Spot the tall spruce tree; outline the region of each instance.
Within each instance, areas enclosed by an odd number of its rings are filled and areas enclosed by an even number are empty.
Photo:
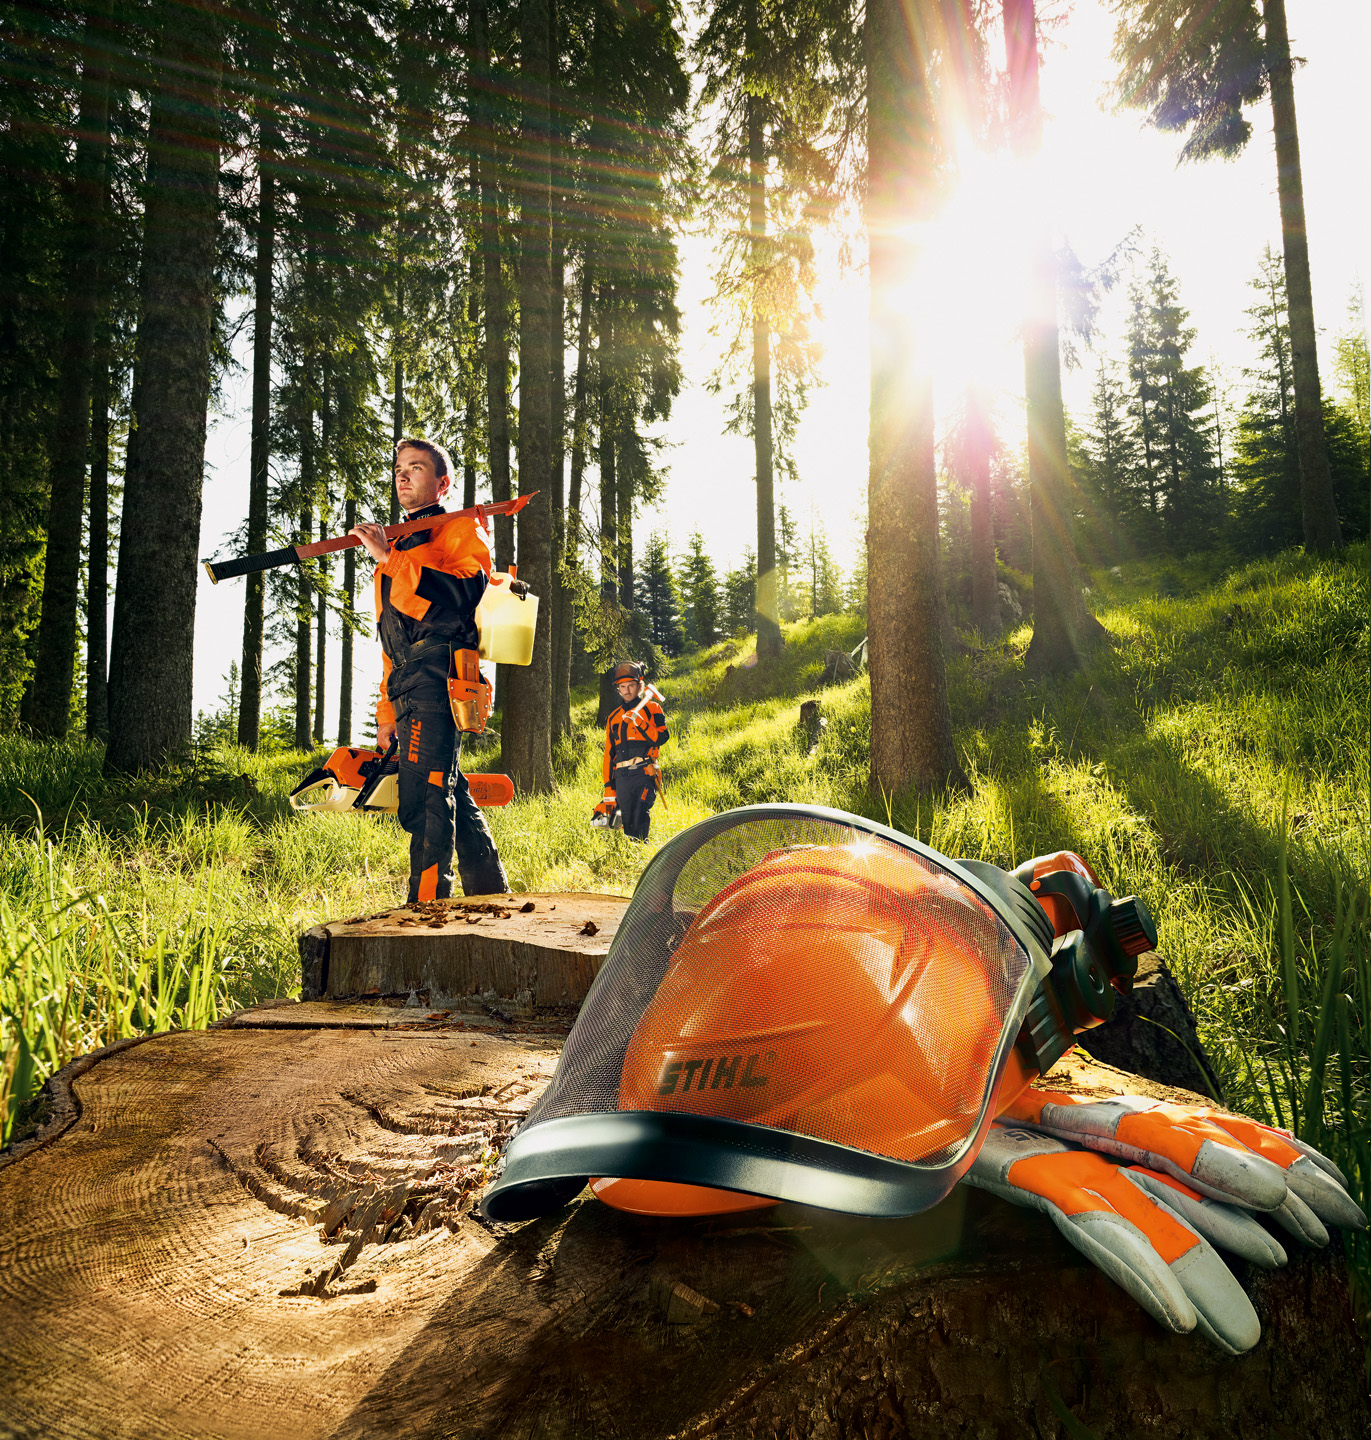
[[[1188,134],[1180,153],[1183,160],[1236,156],[1245,146],[1253,130],[1243,111],[1269,95],[1272,106],[1285,277],[1290,300],[1291,350],[1299,456],[1302,525],[1305,543],[1311,550],[1334,550],[1342,544],[1325,438],[1294,88],[1294,69],[1283,0],[1120,0],[1114,56],[1119,66],[1117,93],[1122,104],[1147,110],[1149,120],[1160,129]]]
[[[89,447],[94,351],[104,285],[104,234],[108,207],[110,131],[110,74],[115,37],[112,0],[89,0],[85,12],[70,225],[67,247],[67,299],[49,480],[50,492],[38,649],[28,718],[38,734],[65,736],[72,707],[72,688],[77,645],[77,617],[83,508]]]
[[[872,720],[870,785],[889,796],[967,786],[953,740],[944,661],[932,384],[915,363],[919,339],[893,298],[906,279],[911,265],[910,226],[930,214],[934,198],[937,134],[930,70],[940,39],[932,7],[911,10],[893,0],[873,0],[866,8],[867,150],[866,222],[870,254],[870,370],[868,536],[868,601]]]
[[[708,212],[721,249],[714,301],[727,337],[726,359],[714,382],[717,388],[739,387],[730,402],[728,432],[749,435],[753,439],[757,504],[757,653],[760,661],[774,660],[781,653],[775,548],[775,470],[794,471],[790,447],[818,359],[808,328],[815,274],[811,229],[830,207],[834,167],[821,148],[837,91],[855,80],[833,65],[833,7],[806,0],[713,0],[693,50],[705,81],[699,99],[700,113],[714,118]]]
[[[1029,490],[1033,544],[1033,634],[1026,660],[1031,669],[1052,671],[1075,666],[1103,630],[1085,606],[1076,560],[1076,545],[1068,499],[1070,481],[1062,394],[1056,263],[1045,226],[1029,224],[1024,239],[1029,261],[1028,312],[1024,327],[1024,351]],[[1002,0],[1009,87],[1010,123],[1015,152],[1024,159],[1039,153],[1042,142],[1038,30],[1035,0]]]
[[[153,96],[148,139],[148,165],[132,448],[126,477],[109,679],[110,735],[105,764],[116,771],[152,767],[191,739],[194,621],[207,407],[209,397],[220,137],[219,102],[223,63],[224,19],[217,7],[191,7],[163,0],[157,56],[158,87]]]

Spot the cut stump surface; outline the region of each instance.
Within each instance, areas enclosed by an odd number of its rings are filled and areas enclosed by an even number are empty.
[[[623,896],[587,893],[497,895],[427,902],[332,922],[311,929],[300,939],[304,998],[423,993],[428,1004],[439,1008],[467,998],[484,997],[517,1014],[580,1005],[608,951],[628,902]]]
[[[484,1226],[472,1211],[492,1153],[553,1073],[561,1036],[477,1014],[321,1002],[248,1011],[217,1031],[164,1035],[107,1055],[77,1075],[46,1136],[0,1171],[0,1435],[97,1437],[544,1437],[990,1437],[1025,1440],[1065,1434],[1053,1398],[1099,1437],[1318,1434],[1322,1440],[1362,1440],[1371,1420],[1342,1264],[1334,1253],[1303,1254],[1271,1276],[1237,1267],[1262,1318],[1263,1340],[1249,1356],[1229,1360],[1197,1337],[1169,1336],[1068,1247],[1045,1219],[961,1187],[941,1207],[907,1222],[872,1222],[791,1207],[705,1221],[657,1222],[620,1215],[583,1195],[561,1213],[519,1226]],[[1079,1093],[1177,1094],[1072,1055],[1049,1079]]]

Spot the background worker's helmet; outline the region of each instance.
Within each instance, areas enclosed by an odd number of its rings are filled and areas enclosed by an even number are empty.
[[[616,685],[626,680],[640,682],[645,679],[645,666],[639,663],[630,661],[624,661],[617,664],[612,673],[612,681]]]
[[[1052,924],[1025,886],[999,871],[979,876],[903,835],[841,812],[782,805],[741,808],[707,820],[667,842],[645,872],[570,1036],[552,1083],[508,1146],[502,1172],[481,1203],[497,1221],[525,1218],[557,1209],[597,1176],[602,1197],[628,1208],[666,1214],[679,1187],[732,1192],[718,1208],[741,1208],[740,1194],[873,1215],[910,1215],[939,1201],[968,1169],[990,1120],[997,1085],[1039,984],[1051,971]],[[636,1201],[610,1193],[636,1183]]]

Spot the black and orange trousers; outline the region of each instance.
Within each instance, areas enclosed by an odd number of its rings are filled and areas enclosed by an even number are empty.
[[[457,874],[465,894],[491,894],[507,890],[508,881],[486,821],[470,795],[467,783],[459,769],[460,739],[444,692],[440,702],[396,705],[398,773],[398,820],[410,837],[409,901],[448,898],[454,887],[453,861],[455,852]]]

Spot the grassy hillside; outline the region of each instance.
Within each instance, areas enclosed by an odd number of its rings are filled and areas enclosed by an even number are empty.
[[[787,628],[785,656],[776,673],[759,672],[749,646],[734,641],[679,661],[659,680],[674,736],[664,755],[669,797],[655,812],[647,849],[587,825],[600,788],[594,696],[577,698],[574,735],[557,756],[561,792],[488,813],[515,888],[630,890],[647,857],[668,836],[722,807],[773,799],[815,802],[878,817],[952,854],[1007,864],[1062,847],[1080,851],[1116,893],[1141,893],[1157,918],[1164,950],[1189,994],[1231,1097],[1278,1119],[1325,1087],[1330,1115],[1366,1115],[1371,1017],[1366,905],[1371,876],[1368,680],[1371,650],[1366,548],[1330,562],[1289,555],[1221,575],[1143,562],[1093,579],[1091,602],[1112,637],[1084,673],[1065,680],[1033,680],[1023,672],[1026,626],[1002,648],[965,650],[949,662],[955,733],[975,789],[971,797],[887,803],[866,793],[870,716],[867,677],[821,690],[824,649],[851,649],[862,636],[861,618],[843,615]],[[283,797],[312,760],[221,750],[153,781],[103,782],[95,749],[9,740],[0,758],[0,975],[6,1079],[31,1061],[35,1081],[81,1049],[149,1026],[202,1022],[229,1004],[289,992],[297,983],[295,934],[318,919],[385,905],[403,896],[405,840],[392,818],[291,815]],[[804,698],[819,699],[826,722],[813,756],[797,715]],[[1365,1180],[1367,1136],[1362,1130],[1340,1141]],[[498,768],[498,753],[487,745],[466,768]],[[1284,862],[1292,885],[1283,923],[1279,902]]]

